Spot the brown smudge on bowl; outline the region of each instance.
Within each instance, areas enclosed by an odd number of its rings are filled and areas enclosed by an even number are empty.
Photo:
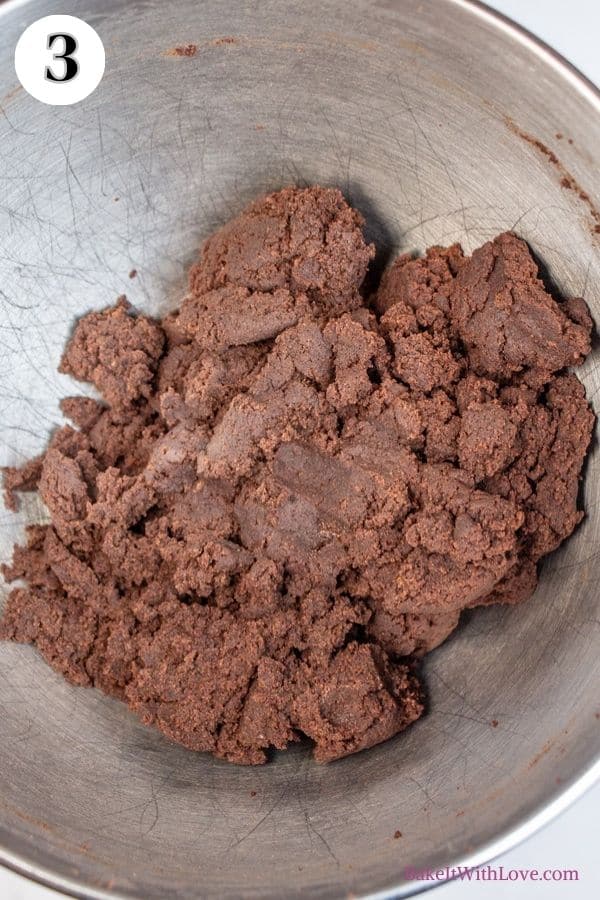
[[[193,57],[197,54],[198,46],[193,43],[188,43],[188,44],[176,46],[165,51],[164,55],[170,57]]]
[[[596,207],[588,192],[580,186],[576,179],[565,166],[553,150],[536,137],[521,129],[509,116],[504,116],[505,122],[510,130],[540,152],[552,165],[557,171],[560,176],[560,183],[561,187],[574,193],[587,207],[592,220],[591,225],[592,234],[600,234],[600,212]],[[559,131],[555,136],[559,141],[564,137]],[[573,140],[569,137],[568,143],[573,145]]]

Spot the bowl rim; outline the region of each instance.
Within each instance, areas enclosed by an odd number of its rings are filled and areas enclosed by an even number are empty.
[[[582,796],[600,780],[600,751],[596,759],[579,774],[563,784],[549,803],[541,801],[533,811],[517,825],[505,827],[491,840],[453,862],[449,868],[474,869],[490,862],[519,845],[551,822]],[[560,53],[528,29],[480,0],[444,0],[485,22],[521,45],[551,68],[594,107],[595,111],[600,115],[600,88]],[[43,886],[83,900],[130,900],[132,895],[94,887],[70,877],[58,874],[53,869],[35,862],[33,854],[14,853],[0,844],[0,866]],[[447,883],[448,881],[414,881],[357,896],[357,900],[393,900],[416,895]],[[0,18],[28,4],[29,0],[5,0],[0,7]]]

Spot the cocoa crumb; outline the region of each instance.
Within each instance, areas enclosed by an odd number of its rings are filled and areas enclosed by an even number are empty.
[[[176,46],[166,51],[165,55],[177,57],[193,57],[197,54],[198,48],[196,44],[192,43],[188,43],[188,44]]]

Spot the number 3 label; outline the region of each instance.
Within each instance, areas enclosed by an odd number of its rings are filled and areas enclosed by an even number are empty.
[[[65,82],[70,81],[77,76],[79,69],[78,62],[72,57],[78,46],[77,41],[71,34],[61,34],[55,33],[48,36],[48,49],[53,49],[55,42],[62,39],[64,43],[64,48],[62,53],[54,54],[54,60],[63,60],[65,64],[64,71],[61,77],[56,77],[50,67],[46,66],[45,73],[45,78],[55,82]]]
[[[102,42],[96,31],[84,21],[76,17],[67,15],[52,15],[37,20],[23,32],[15,49],[15,70],[20,82],[28,93],[41,102],[51,105],[70,105],[79,102],[91,94],[99,84],[103,76],[105,64],[105,54]]]

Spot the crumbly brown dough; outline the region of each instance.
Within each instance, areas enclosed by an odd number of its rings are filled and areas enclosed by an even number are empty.
[[[288,189],[259,200],[207,241],[179,309],[158,322],[134,313],[126,302],[80,319],[61,362],[60,370],[96,384],[107,404],[76,397],[63,400],[62,410],[73,423],[56,431],[43,458],[4,472],[7,501],[14,509],[17,491],[38,489],[49,511],[50,524],[31,527],[26,547],[16,547],[4,577],[25,580],[11,592],[1,625],[1,637],[35,644],[51,665],[76,684],[94,685],[124,701],[145,721],[186,746],[240,763],[262,763],[268,751],[308,735],[317,760],[331,760],[383,741],[420,717],[425,705],[414,661],[442,642],[456,626],[462,609],[484,603],[522,601],[535,589],[537,561],[563,541],[579,522],[578,483],[594,420],[580,382],[564,368],[580,363],[590,350],[591,319],[583,300],[557,302],[546,293],[525,243],[506,233],[465,258],[459,246],[430,249],[421,260],[402,255],[384,274],[377,294],[366,302],[359,291],[375,249],[363,240],[360,217],[335,189]]]

